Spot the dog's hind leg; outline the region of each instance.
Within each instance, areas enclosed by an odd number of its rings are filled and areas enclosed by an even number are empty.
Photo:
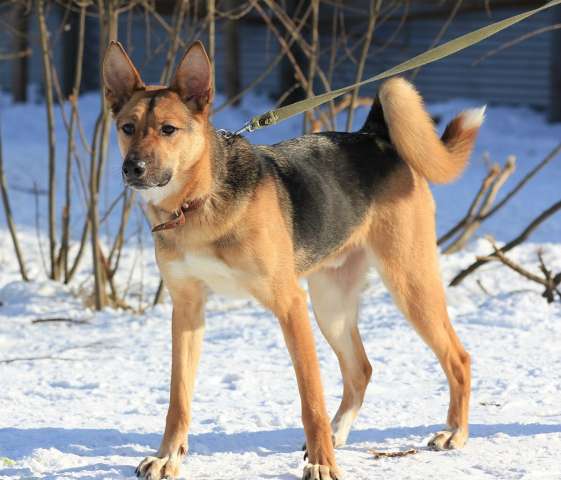
[[[305,466],[303,480],[324,480],[340,478],[336,463],[331,437],[331,429],[325,405],[323,390],[320,377],[320,371],[311,324],[308,317],[306,297],[295,278],[291,281],[286,282],[280,281],[276,282],[275,299],[268,305],[278,318],[294,367],[301,399],[303,424],[306,438],[308,465]]]
[[[447,429],[436,434],[428,445],[438,449],[461,448],[468,438],[468,415],[471,377],[470,358],[460,342],[448,317],[444,290],[440,276],[436,243],[434,212],[434,205],[426,182],[417,175],[402,178],[401,186],[378,202],[376,215],[371,234],[370,242],[375,262],[383,280],[398,306],[437,357],[447,377],[450,391],[450,401],[447,420]]]
[[[332,421],[334,447],[338,447],[345,444],[352,425],[362,404],[366,389],[371,376],[372,370],[364,349],[357,324],[359,298],[365,279],[368,266],[365,252],[358,248],[346,258],[344,264],[337,268],[325,268],[313,274],[308,278],[310,295],[316,319],[324,336],[337,355],[343,379],[344,388],[342,401]]]

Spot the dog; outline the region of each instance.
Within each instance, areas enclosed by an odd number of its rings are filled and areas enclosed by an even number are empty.
[[[438,262],[435,231],[435,207],[428,182],[447,183],[458,177],[466,166],[484,117],[484,108],[468,110],[455,117],[440,139],[417,91],[404,78],[392,78],[382,84],[364,126],[355,133],[326,132],[306,135],[270,146],[252,145],[241,135],[227,135],[213,128],[209,119],[213,95],[212,66],[201,42],[195,42],[187,50],[168,86],[146,86],[120,43],[111,43],[102,62],[105,94],[115,120],[123,159],[122,172],[125,184],[141,193],[154,229],[155,255],[165,285],[172,300],[172,365],[169,409],[159,452],[142,460],[135,472],[139,477],[152,480],[177,476],[187,447],[194,383],[204,329],[204,308],[207,291],[253,297],[278,318],[295,371],[300,395],[307,456],[303,479],[340,479],[333,448],[344,444],[360,407],[372,372],[357,326],[358,301],[370,265],[374,265],[402,312],[436,355],[449,381],[450,399],[446,429],[435,434],[428,444],[436,449],[462,448],[468,437],[468,414],[471,375],[470,358],[449,321]],[[315,316],[322,332],[338,357],[344,385],[341,404],[331,423],[328,419],[305,293],[298,281],[306,277]]]

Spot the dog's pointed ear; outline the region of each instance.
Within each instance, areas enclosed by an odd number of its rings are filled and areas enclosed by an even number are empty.
[[[102,65],[105,94],[106,98],[110,105],[115,116],[130,98],[135,91],[146,88],[136,68],[120,43],[112,41],[106,51],[104,57]]]
[[[199,111],[204,110],[207,105],[212,101],[213,88],[212,83],[212,67],[203,45],[200,41],[196,41],[189,47],[178,66],[170,85],[170,89],[178,93],[182,100]]]

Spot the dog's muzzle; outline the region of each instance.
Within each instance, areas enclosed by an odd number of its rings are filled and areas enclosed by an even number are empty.
[[[139,183],[143,180],[146,175],[147,170],[146,167],[146,162],[139,160],[135,158],[131,159],[130,158],[125,160],[123,164],[122,169],[123,176],[127,184],[133,185]]]
[[[128,155],[125,160],[122,166],[122,173],[125,184],[130,187],[141,190],[156,187],[162,187],[168,184],[172,176],[172,172],[169,170],[150,167],[145,160],[141,160],[137,155]]]

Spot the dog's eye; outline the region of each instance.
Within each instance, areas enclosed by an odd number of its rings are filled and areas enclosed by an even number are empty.
[[[134,134],[135,130],[135,128],[133,124],[131,123],[125,123],[121,128],[125,135],[130,136]]]
[[[163,135],[168,136],[172,135],[177,129],[177,128],[171,125],[167,124],[161,127],[161,131]]]

